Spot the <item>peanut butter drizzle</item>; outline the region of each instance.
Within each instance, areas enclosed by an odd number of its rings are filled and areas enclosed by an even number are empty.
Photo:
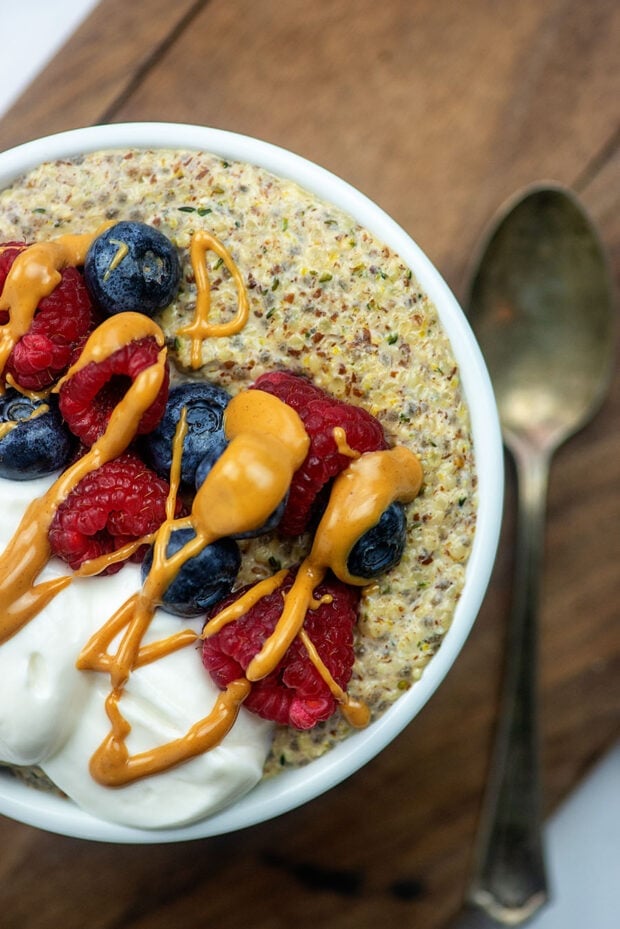
[[[342,427],[335,427],[332,432],[333,437],[337,447],[338,452],[343,455],[352,459],[360,458],[361,454],[358,450],[352,448],[348,443],[347,439],[346,432]]]
[[[197,289],[197,299],[194,320],[189,324],[178,329],[177,334],[191,339],[191,365],[195,370],[202,364],[201,354],[202,343],[206,338],[236,335],[246,324],[249,316],[249,304],[246,289],[240,272],[230,252],[216,237],[203,229],[193,234],[190,250],[190,257],[195,277]],[[211,309],[211,288],[205,259],[208,251],[214,251],[223,261],[235,283],[238,295],[237,312],[229,321],[220,323],[208,323]]]
[[[78,569],[74,570],[74,576],[79,577],[90,577],[95,576],[101,573],[106,569],[117,563],[124,561],[129,558],[144,545],[151,545],[156,537],[154,532],[127,543],[120,548],[110,552],[83,562]]]
[[[106,701],[106,711],[112,722],[112,730],[93,755],[90,764],[90,772],[94,779],[108,787],[121,787],[133,781],[179,764],[206,752],[219,743],[230,730],[251,687],[248,681],[241,679],[230,683],[226,689],[217,696],[214,708],[209,715],[192,726],[182,737],[148,751],[130,755],[125,742],[131,728],[118,709],[120,694],[112,690]],[[162,768],[162,749],[165,749],[165,766]]]
[[[27,389],[18,384],[10,372],[6,372],[4,376],[6,384],[17,392],[30,399],[35,400],[44,399],[48,398],[51,392],[51,388],[44,389],[40,391],[36,391]]]
[[[25,418],[17,420],[11,420],[0,424],[0,438],[2,438],[15,428],[21,423],[35,419],[40,416],[49,411],[49,406],[46,404],[42,404],[36,408]]]
[[[93,239],[112,223],[105,223],[93,234],[64,235],[52,240],[31,245],[17,256],[7,276],[0,298],[0,311],[9,311],[9,320],[0,329],[0,372],[4,370],[8,358],[15,344],[29,329],[40,301],[51,293],[61,280],[61,272],[65,267],[82,265]]]
[[[219,612],[206,624],[200,637],[202,639],[206,639],[220,631],[225,625],[242,617],[259,601],[272,593],[282,585],[288,573],[288,569],[282,569],[277,573],[254,584],[231,604]]]
[[[299,630],[299,637],[303,644],[311,661],[329,688],[332,694],[340,705],[340,710],[351,725],[356,728],[364,728],[370,722],[370,709],[363,701],[353,699],[350,695],[339,686],[322,660],[315,646],[304,628]]]
[[[116,269],[129,252],[129,248],[126,243],[120,240],[110,238],[109,243],[117,246],[117,250],[104,274],[104,281],[107,281],[112,271]]]
[[[164,373],[165,349],[161,349],[157,363],[141,371],[113,412],[106,431],[87,453],[62,473],[42,497],[31,502],[4,553],[0,565],[0,643],[9,638],[43,609],[57,593],[72,581],[71,575],[35,585],[38,576],[50,557],[48,531],[56,510],[83,477],[123,452],[134,437],[142,414],[153,403],[163,382]],[[121,314],[109,319],[91,335],[84,350],[97,344],[101,328],[108,347],[113,340],[113,332],[117,334],[119,348],[127,337],[127,328]]]

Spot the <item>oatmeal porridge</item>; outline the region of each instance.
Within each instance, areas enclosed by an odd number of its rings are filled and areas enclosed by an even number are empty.
[[[167,351],[172,388],[188,382],[210,384],[236,399],[246,395],[260,378],[282,370],[307,381],[331,398],[368,412],[381,425],[386,449],[404,449],[416,456],[423,476],[421,486],[404,500],[406,541],[397,564],[359,587],[351,676],[346,688],[350,701],[368,708],[368,722],[377,718],[417,681],[449,628],[463,585],[476,525],[476,472],[468,412],[452,350],[434,306],[400,258],[348,215],[291,182],[251,165],[193,151],[110,150],[41,165],[0,193],[0,242],[40,243],[63,237],[95,236],[105,226],[121,222],[144,223],[165,235],[179,255],[180,277],[173,299],[153,316],[152,326],[162,333],[160,348]],[[308,729],[250,720],[258,748],[252,764],[260,773],[242,781],[225,802],[231,802],[260,777],[308,763],[351,734],[351,720],[339,710]],[[275,530],[237,541],[241,559],[234,590],[268,580],[283,569],[305,563],[312,549],[316,523],[294,536]],[[66,786],[63,764],[56,763],[71,728],[64,720],[53,743],[25,753],[9,752],[5,762],[40,767],[72,797],[72,780]],[[204,242],[199,258],[207,272],[209,320],[215,336],[193,338],[199,292],[195,242]],[[72,586],[76,610],[91,588],[103,599],[104,589],[138,568],[129,564],[112,577],[82,578]],[[39,482],[2,481],[1,494],[9,495],[16,484],[27,497],[45,492]],[[102,614],[94,617],[86,639],[109,619],[107,603]],[[68,643],[74,661],[83,645],[81,628]],[[198,674],[207,676],[193,648],[182,660],[195,662]],[[78,792],[77,802],[99,814],[102,809]],[[161,619],[164,635],[171,635],[176,619]],[[83,750],[82,742],[70,755],[72,765]],[[135,579],[115,597],[122,603]],[[11,741],[0,726],[0,748]],[[106,688],[96,695],[100,716]],[[6,643],[16,648],[23,629]],[[246,302],[240,325],[241,293]]]

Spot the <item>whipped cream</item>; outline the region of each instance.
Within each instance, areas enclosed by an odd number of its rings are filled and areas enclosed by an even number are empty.
[[[15,765],[39,765],[58,787],[83,809],[104,819],[140,828],[162,828],[183,825],[210,815],[247,793],[261,779],[273,726],[242,708],[233,729],[216,748],[164,773],[152,775],[122,787],[105,787],[95,782],[89,771],[89,760],[110,729],[104,703],[110,687],[108,675],[75,668],[76,657],[89,638],[141,584],[139,565],[127,564],[113,576],[74,579],[48,606],[0,647],[0,759]],[[121,701],[122,712],[132,728],[126,743],[131,753],[144,751],[183,736],[192,724],[209,713],[219,692],[202,666],[200,654],[195,647],[187,647],[132,672]],[[15,482],[0,479],[0,503],[3,513],[0,529],[0,548],[4,550],[31,499],[42,495],[53,482],[54,476],[33,481]],[[158,609],[144,642],[155,641],[189,626],[199,633],[201,621],[181,620]],[[52,558],[40,576],[40,581],[68,574],[67,566]]]

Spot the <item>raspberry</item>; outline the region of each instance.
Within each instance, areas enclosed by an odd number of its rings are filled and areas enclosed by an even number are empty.
[[[16,257],[27,247],[27,243],[12,241],[0,245],[0,290],[3,288],[9,271]],[[8,320],[8,313],[4,310],[0,315],[0,323],[3,324]]]
[[[49,530],[49,540],[52,552],[76,570],[86,561],[113,552],[132,541],[157,530],[165,518],[165,507],[170,485],[152,471],[133,453],[125,453],[85,476],[57,509]],[[101,573],[112,574],[120,569],[122,562],[110,566]],[[146,550],[146,545],[138,551],[132,560],[141,560]],[[181,508],[179,503],[177,516]]]
[[[156,362],[159,352],[159,347],[154,337],[148,336],[123,346],[101,362],[90,362],[63,383],[59,393],[59,406],[62,414],[72,432],[90,447],[104,433],[113,410],[139,373]],[[162,418],[168,397],[169,371],[167,366],[164,381],[154,402],[143,414],[136,433],[142,435],[152,431]]]
[[[310,440],[310,447],[306,458],[294,476],[290,488],[288,502],[279,529],[285,535],[296,536],[305,531],[316,517],[324,491],[331,480],[350,464],[351,458],[339,452],[333,432],[337,426],[345,430],[347,445],[361,453],[383,449],[387,447],[382,427],[378,420],[365,410],[330,396],[304,378],[285,371],[267,373],[258,378],[252,387],[271,393],[292,407],[300,416]]]
[[[290,646],[277,668],[264,678],[254,683],[244,705],[249,710],[266,719],[300,729],[308,729],[330,717],[336,710],[337,702],[327,685],[312,663],[301,640],[297,637]],[[260,600],[242,617],[226,625],[203,643],[203,663],[216,684],[223,689],[233,680],[243,677],[245,670],[275,627],[283,608],[283,594],[290,590],[295,577],[295,571],[288,573],[282,586]],[[317,609],[308,611],[304,627],[324,663],[339,686],[344,689],[350,679],[354,660],[353,641],[353,628],[356,621],[359,591],[342,583],[333,577],[317,586],[314,593],[317,600],[324,596],[331,598],[331,602],[321,602]],[[234,602],[248,588],[244,588],[224,599],[209,615],[214,614]]]
[[[36,391],[47,389],[65,372],[75,358],[76,351],[96,324],[97,320],[81,273],[74,266],[62,270],[62,279],[51,294],[41,300],[29,329],[16,343],[6,363],[5,370],[22,389]],[[9,243],[0,248],[0,288],[4,286],[7,275],[15,259],[27,246],[23,243]],[[3,312],[0,317],[0,324],[7,322],[9,313]]]

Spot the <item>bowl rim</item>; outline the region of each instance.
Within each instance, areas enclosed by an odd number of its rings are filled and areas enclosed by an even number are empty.
[[[498,545],[502,515],[504,482],[502,441],[493,390],[483,357],[464,313],[444,279],[416,242],[379,206],[346,181],[304,157],[269,142],[226,130],[182,123],[160,122],[129,122],[74,129],[29,141],[0,153],[0,189],[40,163],[104,149],[157,148],[204,150],[227,159],[249,162],[290,180],[348,212],[400,255],[435,304],[460,369],[460,376],[470,413],[478,482],[477,523],[463,590],[451,624],[437,653],[432,657],[415,686],[400,697],[379,720],[357,732],[305,767],[280,773],[275,779],[264,781],[225,810],[190,825],[164,829],[142,830],[99,820],[62,798],[35,790],[9,776],[0,775],[0,814],[39,828],[66,836],[108,842],[145,844],[182,841],[217,836],[257,824],[291,811],[345,780],[394,740],[422,709],[446,675],[461,650],[473,626],[489,582]]]

